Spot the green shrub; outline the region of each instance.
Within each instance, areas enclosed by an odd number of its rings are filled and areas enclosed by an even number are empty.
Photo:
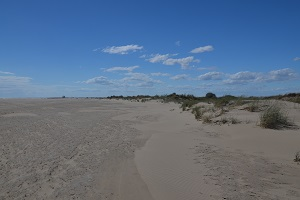
[[[278,129],[291,126],[292,124],[289,120],[287,113],[288,112],[282,111],[282,110],[279,105],[275,104],[270,106],[267,109],[261,113],[260,118],[260,126],[264,128],[274,129]]]
[[[187,108],[191,108],[192,106],[198,103],[198,101],[194,100],[187,100],[183,102],[181,106],[181,107],[183,111],[187,110]]]
[[[200,119],[201,119],[205,111],[206,110],[202,110],[203,107],[197,106],[192,109],[192,113],[195,115],[195,119],[199,120]]]

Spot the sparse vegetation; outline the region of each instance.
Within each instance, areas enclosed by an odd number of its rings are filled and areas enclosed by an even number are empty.
[[[278,129],[292,126],[292,124],[289,119],[288,116],[287,112],[283,111],[281,107],[277,104],[272,104],[274,105],[271,105],[265,110],[261,113],[260,118],[260,126],[264,128],[274,129]]]
[[[197,106],[192,109],[192,113],[195,115],[195,119],[199,120],[203,118],[201,117],[205,114],[204,113],[208,111],[207,108],[206,108],[203,106]]]
[[[189,109],[194,105],[198,103],[200,101],[194,100],[187,100],[183,102],[181,106],[182,110],[184,111]]]
[[[203,123],[211,123],[212,121],[213,116],[211,114],[209,115],[203,115],[202,118]]]
[[[252,101],[246,109],[247,110],[251,112],[256,112],[260,111],[259,100],[256,100]]]
[[[241,123],[237,118],[231,117],[230,120],[232,124],[236,124]]]
[[[229,122],[228,118],[226,117],[222,117],[220,121],[221,121],[222,124],[225,124]]]
[[[116,96],[106,97],[109,99],[121,99],[125,100],[142,102],[144,103],[150,100],[154,100],[158,102],[167,103],[173,102],[176,103],[181,104],[180,108],[184,111],[191,110],[194,115],[195,115],[195,119],[200,120],[204,123],[210,123],[214,120],[211,119],[224,115],[224,114],[237,106],[249,104],[242,108],[251,112],[259,112],[263,111],[260,116],[260,126],[266,128],[277,129],[294,126],[289,120],[286,112],[281,109],[280,106],[276,105],[269,106],[270,102],[267,101],[273,99],[295,102],[295,104],[300,103],[300,93],[293,93],[282,95],[273,96],[267,97],[256,97],[252,96],[248,97],[242,96],[238,97],[230,95],[225,95],[221,97],[217,97],[213,92],[209,92],[203,97],[198,97],[191,94],[178,94],[174,93],[167,95],[156,95],[152,96],[146,95],[129,96],[125,97],[121,95],[122,96]],[[229,117],[231,118],[222,117],[221,120],[216,120],[220,123],[229,123],[233,124],[242,123],[237,118]],[[204,107],[195,105],[201,102],[211,104]],[[249,121],[245,123],[251,123]]]
[[[218,121],[222,124],[231,124],[229,123],[233,124],[237,124],[241,122],[236,118],[232,117],[226,118],[228,117],[222,117],[220,121]]]
[[[300,162],[300,151],[298,152],[296,152],[294,160],[296,162],[299,164]]]

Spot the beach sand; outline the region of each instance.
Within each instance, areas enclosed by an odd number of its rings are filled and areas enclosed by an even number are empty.
[[[242,122],[238,124],[202,124],[188,111],[183,112],[178,104],[149,101],[145,103],[120,100],[70,99],[0,99],[0,199],[68,199],[159,200],[234,199],[300,199],[300,165],[293,161],[296,152],[300,150],[300,129],[275,130],[265,129],[258,126],[259,114],[237,109],[232,110],[223,115],[236,117]],[[300,126],[300,105],[286,102],[284,107],[296,125]]]

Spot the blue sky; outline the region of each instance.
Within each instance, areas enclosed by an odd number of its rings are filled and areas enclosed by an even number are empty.
[[[209,92],[213,92],[220,96],[227,94],[236,95],[265,95],[282,94],[290,92],[300,92],[300,0],[206,0],[184,1],[130,0],[126,1],[116,0],[90,1],[76,0],[65,1],[0,0],[0,97],[33,97],[70,96],[82,97],[89,96],[127,95],[148,94],[168,94],[173,92],[201,96]]]

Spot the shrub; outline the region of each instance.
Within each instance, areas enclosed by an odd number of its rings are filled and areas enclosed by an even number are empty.
[[[206,94],[206,98],[216,98],[216,95],[213,93],[209,92]]]
[[[205,115],[202,117],[203,123],[211,123],[212,122],[211,118],[212,120],[212,115]]]
[[[224,124],[228,123],[229,121],[226,117],[222,117],[221,119],[221,123]]]
[[[237,124],[241,122],[237,119],[237,118],[231,117],[230,120],[232,124]]]
[[[195,119],[199,120],[200,119],[201,119],[205,111],[206,110],[202,110],[203,107],[197,106],[192,109],[192,113],[195,115]]]
[[[298,163],[300,162],[300,152],[298,152],[295,154],[295,158],[294,161]]]
[[[198,103],[198,101],[194,100],[187,100],[183,102],[181,106],[181,107],[183,111],[187,110],[187,108],[191,108],[192,106]]]
[[[266,110],[261,113],[260,118],[260,126],[264,128],[274,129],[278,129],[291,126],[292,125],[288,118],[288,116],[286,112],[282,111],[282,109],[276,104],[269,106]]]

